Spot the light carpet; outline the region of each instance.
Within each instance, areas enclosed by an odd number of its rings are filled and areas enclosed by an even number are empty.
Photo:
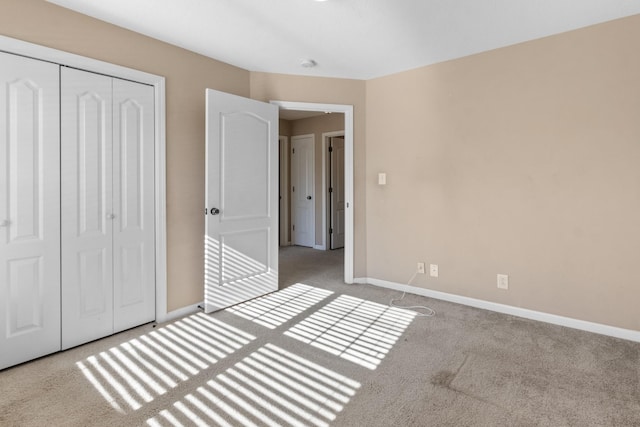
[[[320,251],[292,246],[281,250],[281,291],[211,315],[198,313],[168,324],[146,325],[0,372],[0,426],[238,426],[242,425],[357,426],[640,426],[640,344],[408,294],[401,304],[430,306],[438,313],[433,317],[417,317],[413,311],[387,307],[389,300],[400,293],[368,285],[344,285],[342,251]]]

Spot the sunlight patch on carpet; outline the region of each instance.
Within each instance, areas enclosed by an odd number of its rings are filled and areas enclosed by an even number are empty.
[[[227,324],[202,313],[198,313],[168,325],[77,362],[77,366],[102,397],[117,411],[124,413],[126,408],[136,410],[181,383],[188,380],[213,364],[237,351],[255,339],[255,337]]]
[[[299,283],[297,283],[277,292],[242,303],[227,309],[227,311],[271,329],[274,329],[333,294],[333,292],[328,290],[322,289]]]
[[[312,314],[285,332],[286,335],[372,370],[378,366],[416,316],[414,312],[384,305],[345,295],[344,294]]]
[[[361,384],[342,375],[274,345],[267,344],[185,397],[146,422],[150,427],[194,425],[205,426],[211,425],[230,426],[278,426],[282,425],[327,427],[355,395]]]

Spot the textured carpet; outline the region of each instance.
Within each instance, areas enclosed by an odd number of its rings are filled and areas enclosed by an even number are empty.
[[[429,306],[438,311],[436,317],[418,317],[411,311],[387,307],[388,301],[399,293],[367,285],[345,285],[342,281],[342,251],[323,252],[304,248],[291,247],[281,250],[281,291],[212,315],[195,314],[168,324],[144,326],[0,372],[0,426],[177,426],[202,425],[421,426],[640,426],[640,344],[411,295],[399,304]]]

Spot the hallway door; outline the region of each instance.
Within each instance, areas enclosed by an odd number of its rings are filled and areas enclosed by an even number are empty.
[[[344,248],[345,232],[345,208],[344,161],[345,148],[344,137],[332,137],[329,148],[330,152],[330,183],[329,187],[330,197],[330,249]]]
[[[292,150],[291,151],[291,198],[292,202],[291,207],[292,244],[300,246],[313,247],[315,244],[315,211],[314,188],[314,135],[293,136],[291,139]]]

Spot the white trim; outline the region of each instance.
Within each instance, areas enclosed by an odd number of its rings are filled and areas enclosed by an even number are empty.
[[[166,320],[167,312],[166,231],[166,155],[165,77],[160,76],[58,50],[22,41],[4,36],[0,36],[0,51],[15,54],[49,62],[146,84],[154,87],[155,103],[155,202],[156,216],[155,220],[156,248],[156,321],[161,322]]]
[[[356,278],[354,282],[360,284],[368,284],[450,302],[482,309],[566,327],[623,339],[636,342],[640,342],[640,331],[631,330],[567,317],[507,305],[428,289],[372,278]]]
[[[354,164],[353,105],[311,103],[283,101],[269,101],[273,104],[278,105],[280,109],[287,110],[310,111],[317,111],[343,113],[345,122],[344,130],[345,142],[345,200],[346,204],[345,215],[345,237],[344,260],[344,281],[348,284],[354,283]]]
[[[11,53],[57,64],[80,69],[110,76],[134,81],[151,85],[155,85],[159,79],[164,80],[164,77],[86,57],[11,38],[4,36],[0,36],[0,51]]]
[[[204,306],[204,302],[199,302],[201,303],[194,304],[174,310],[168,313],[164,317],[163,322],[157,321],[157,323],[167,322],[198,312]]]
[[[167,315],[167,255],[166,194],[166,112],[165,81],[164,77],[160,77],[154,86],[155,96],[156,130],[155,153],[155,185],[156,189],[155,200],[155,208],[156,216],[155,220],[156,238],[156,322],[166,321]]]
[[[336,131],[322,133],[322,228],[323,232],[322,245],[326,248],[331,248],[331,244],[329,236],[329,221],[328,219],[331,214],[328,210],[328,183],[329,179],[328,172],[329,165],[328,164],[327,158],[329,139],[330,137],[344,136],[344,130]]]
[[[317,244],[313,246],[313,249],[322,250],[326,250],[326,246],[322,245],[324,244],[317,245]]]
[[[315,142],[315,134],[311,134],[295,135],[290,136],[290,146],[293,150],[294,140],[310,138],[312,142],[312,163],[311,161],[312,169],[310,172],[311,176],[311,195],[313,203],[311,224],[312,226],[310,231],[312,236],[312,248],[316,248],[316,209],[315,205],[316,201],[315,186],[315,149],[316,151]],[[294,242],[294,231],[291,231],[291,238]],[[291,196],[291,200],[294,200],[293,196]],[[292,208],[292,217],[293,215],[293,205]]]

